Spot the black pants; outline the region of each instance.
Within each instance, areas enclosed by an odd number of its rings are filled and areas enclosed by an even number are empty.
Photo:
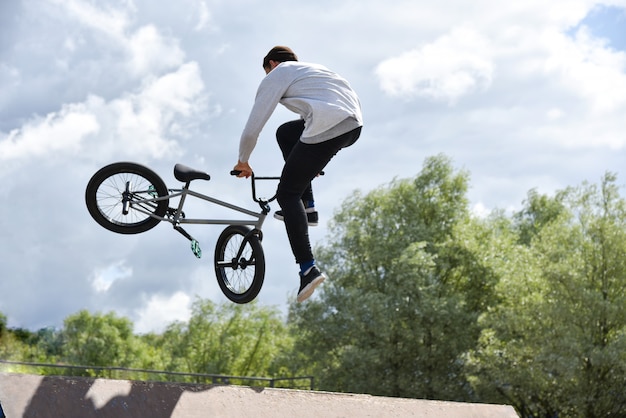
[[[281,208],[290,244],[297,263],[307,262],[314,259],[311,248],[308,232],[308,224],[303,201],[313,201],[311,182],[337,153],[341,149],[350,146],[356,142],[360,135],[361,129],[360,127],[337,137],[317,144],[305,144],[299,140],[304,129],[304,120],[298,120],[285,123],[279,127],[276,134],[278,143],[284,156],[285,162],[278,187],[277,200]]]

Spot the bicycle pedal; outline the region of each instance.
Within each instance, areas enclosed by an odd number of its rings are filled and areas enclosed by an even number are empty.
[[[191,249],[194,255],[199,259],[201,258],[202,254],[202,250],[201,250],[199,242],[197,240],[193,239],[191,242]]]

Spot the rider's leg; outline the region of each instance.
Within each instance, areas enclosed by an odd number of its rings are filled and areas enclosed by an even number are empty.
[[[286,162],[295,145],[300,142],[301,135],[304,130],[305,126],[303,119],[286,122],[279,127],[276,132],[276,139]],[[306,208],[314,208],[314,198],[311,183],[309,182],[302,195],[301,198]]]
[[[293,147],[286,161],[282,172],[277,194],[277,200],[282,210],[289,240],[296,262],[304,266],[314,260],[309,239],[307,218],[301,196],[310,183],[340,149],[351,145],[358,139],[360,132],[360,127],[336,138],[317,144],[305,144],[299,141]]]

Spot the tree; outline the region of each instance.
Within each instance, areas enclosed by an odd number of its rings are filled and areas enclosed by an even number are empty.
[[[40,329],[34,332],[21,328],[17,328],[11,329],[11,333],[24,345],[25,349],[21,357],[23,361],[31,362],[50,363],[56,363],[62,354],[63,348],[63,340],[60,331],[52,327]]]
[[[331,228],[335,233],[318,252],[318,257],[331,279],[321,288],[319,300],[291,306],[289,319],[294,328],[297,352],[307,357],[310,371],[315,374],[322,389],[394,396],[465,400],[473,397],[463,373],[463,353],[474,347],[479,334],[477,318],[487,305],[496,279],[490,271],[484,268],[473,248],[460,238],[482,230],[482,225],[470,219],[466,195],[468,178],[465,172],[454,172],[449,160],[442,155],[426,159],[422,172],[415,179],[397,180],[364,196],[357,192],[345,202],[333,220]]]
[[[237,305],[230,303],[217,305],[209,300],[198,300],[193,303],[192,315],[188,323],[178,322],[170,325],[164,334],[162,349],[164,353],[166,369],[193,373],[234,375],[239,376],[266,376],[278,367],[274,362],[284,350],[290,350],[290,342],[285,325],[277,310],[259,306],[254,303],[246,305]]]
[[[7,360],[19,361],[27,358],[31,350],[31,346],[23,340],[23,336],[27,334],[26,330],[7,328],[7,319],[4,314],[0,313],[0,359]]]
[[[101,366],[131,367],[138,353],[134,344],[135,338],[133,334],[132,323],[129,319],[118,316],[112,312],[105,314],[98,313],[92,314],[84,309],[76,314],[70,316],[65,319],[62,333],[63,345],[63,360],[71,364],[78,365]]]
[[[520,212],[516,213],[513,217],[517,231],[519,235],[519,241],[526,245],[530,245],[533,237],[546,225],[555,220],[564,212],[565,208],[562,201],[564,197],[563,192],[557,193],[556,197],[552,198],[548,196],[539,194],[535,189],[528,192],[527,200],[524,202],[525,206]]]
[[[502,303],[483,317],[481,343],[472,355],[473,383],[487,401],[503,400],[513,404],[523,417],[587,417],[624,416],[626,412],[626,396],[623,389],[626,385],[626,221],[625,201],[619,197],[614,175],[606,174],[599,187],[587,184],[558,193],[556,200],[542,198],[539,207],[527,207],[523,211],[546,213],[562,202],[563,207],[545,221],[530,225],[534,231],[530,240],[524,240],[531,246],[519,245],[514,253],[517,257],[497,270],[503,274],[497,289]]]
[[[0,314],[0,340],[5,337],[7,330],[7,319],[5,315],[1,313]]]

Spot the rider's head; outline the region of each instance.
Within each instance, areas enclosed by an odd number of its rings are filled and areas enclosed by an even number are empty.
[[[267,74],[280,63],[288,61],[299,61],[296,55],[289,47],[283,46],[274,46],[263,59],[263,67]]]

